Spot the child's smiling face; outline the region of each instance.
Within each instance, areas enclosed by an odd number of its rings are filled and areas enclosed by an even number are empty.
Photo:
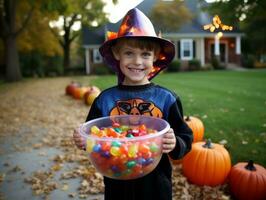
[[[119,60],[120,64],[120,68],[125,77],[123,83],[123,85],[141,85],[149,83],[148,76],[152,69],[153,64],[156,60],[155,52],[152,50],[142,49],[137,47],[133,47],[126,44],[123,44],[119,49],[114,55],[117,60]]]

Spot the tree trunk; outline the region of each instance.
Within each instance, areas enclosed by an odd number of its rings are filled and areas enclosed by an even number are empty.
[[[18,81],[22,79],[22,77],[19,62],[19,57],[16,44],[16,38],[13,36],[9,36],[4,39],[5,51],[5,55],[6,73],[6,80],[11,82],[14,81]]]
[[[65,43],[63,47],[64,51],[63,65],[64,67],[64,72],[65,74],[67,70],[70,66],[70,43],[66,42]]]

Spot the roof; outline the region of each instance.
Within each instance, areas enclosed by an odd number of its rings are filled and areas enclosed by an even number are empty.
[[[175,35],[180,37],[181,36],[200,36],[202,37],[211,35],[212,33],[203,29],[203,25],[208,24],[212,22],[212,17],[208,13],[203,11],[202,8],[209,5],[205,1],[195,0],[187,0],[184,1],[190,12],[194,14],[195,17],[189,22],[183,25],[180,29],[173,32],[167,32],[169,33],[161,32],[165,36],[171,36]],[[83,29],[83,41],[85,45],[93,45],[100,44],[104,41],[105,37],[105,32],[106,30],[110,31],[117,32],[121,23],[122,19],[116,23],[109,23],[104,26],[97,29],[89,29],[85,27]],[[151,11],[153,6],[158,0],[144,0],[136,6],[139,9],[148,16]],[[242,35],[238,29],[233,29],[233,31],[228,32],[224,32],[224,35],[231,36]],[[154,24],[155,28],[156,30],[156,24]]]

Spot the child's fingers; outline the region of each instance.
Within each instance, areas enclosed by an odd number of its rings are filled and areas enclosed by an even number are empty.
[[[169,130],[164,136],[162,140],[163,144],[163,153],[168,153],[174,149],[176,142],[176,140],[173,129],[169,129]]]
[[[74,137],[79,137],[80,135],[77,129],[74,129],[73,136]]]
[[[76,145],[79,149],[84,149],[85,147],[83,139],[79,133],[77,129],[75,129],[73,133],[73,138]]]
[[[163,148],[162,152],[164,153],[168,153],[172,151],[174,149],[175,145],[173,144],[163,144]]]

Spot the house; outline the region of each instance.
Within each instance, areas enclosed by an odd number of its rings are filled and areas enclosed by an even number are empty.
[[[224,31],[221,38],[217,37],[217,31],[212,32],[202,29],[204,25],[212,23],[213,18],[201,9],[209,4],[196,0],[186,0],[185,3],[188,8],[193,14],[194,18],[190,22],[183,25],[180,29],[175,32],[162,32],[162,37],[171,40],[176,45],[176,52],[175,59],[180,60],[182,68],[186,68],[188,66],[188,62],[193,59],[197,59],[201,64],[202,67],[211,62],[214,57],[218,58],[225,66],[232,65],[240,65],[241,49],[241,38],[244,34],[235,28],[231,31]],[[83,33],[85,53],[86,63],[86,70],[87,74],[92,73],[94,68],[98,66],[102,66],[103,61],[98,49],[105,39],[105,33],[107,30],[117,32],[121,21],[121,20],[115,24],[108,23],[106,26],[95,29],[95,30],[84,28]],[[148,16],[152,7],[156,2],[156,0],[145,0],[135,7],[137,7]],[[156,30],[156,24],[154,24],[155,28]]]

